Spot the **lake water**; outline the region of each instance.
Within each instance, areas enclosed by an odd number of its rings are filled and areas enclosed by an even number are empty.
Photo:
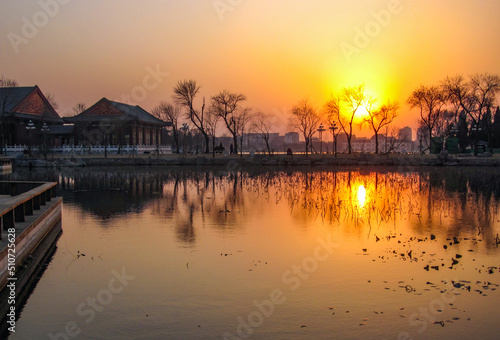
[[[25,305],[11,339],[306,339],[408,339],[412,338],[497,339],[500,326],[498,307],[500,300],[500,251],[496,243],[500,227],[500,171],[490,168],[463,169],[451,167],[428,169],[356,169],[228,171],[222,168],[207,170],[184,168],[166,169],[145,167],[126,169],[91,168],[35,172],[16,172],[2,179],[59,181],[59,194],[64,197],[62,235],[57,242],[57,250]]]

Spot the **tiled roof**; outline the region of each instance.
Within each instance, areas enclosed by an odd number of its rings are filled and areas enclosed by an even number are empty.
[[[133,116],[139,120],[144,122],[148,122],[148,123],[165,125],[165,122],[155,117],[143,109],[139,106],[134,106],[122,103],[111,101],[110,102],[111,104],[119,110],[123,112],[125,112],[129,115]]]
[[[12,116],[21,119],[43,120],[52,123],[62,123],[63,121],[51,105],[37,86],[31,87],[14,87],[0,88],[0,114]]]
[[[4,105],[4,112],[10,112],[16,107],[30,94],[36,89],[36,85],[32,87],[0,87],[0,105]]]
[[[166,125],[165,122],[155,117],[140,107],[122,103],[111,101],[106,98],[103,98],[95,104],[75,117],[66,118],[66,121],[71,122],[96,121],[110,120],[131,121],[137,121],[157,125]]]

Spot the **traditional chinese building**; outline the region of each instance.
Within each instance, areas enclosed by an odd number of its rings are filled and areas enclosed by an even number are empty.
[[[31,87],[8,87],[0,88],[0,141],[1,145],[24,145],[32,143],[40,143],[43,137],[49,144],[54,144],[54,140],[50,136],[50,129],[55,127],[63,125],[63,120],[55,110],[37,86]]]
[[[75,144],[106,145],[163,145],[162,132],[167,123],[155,117],[140,107],[112,101],[104,97],[94,105],[74,117],[65,118],[66,121],[75,124]]]

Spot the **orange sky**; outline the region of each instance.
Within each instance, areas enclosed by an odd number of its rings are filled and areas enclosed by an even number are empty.
[[[300,98],[309,97],[319,108],[332,92],[342,87],[366,83],[367,92],[383,100],[397,100],[402,105],[396,126],[415,125],[417,112],[410,112],[404,103],[411,91],[421,84],[436,83],[448,75],[482,72],[499,73],[500,2],[492,0],[483,1],[339,0],[335,1],[193,0],[188,1],[76,0],[0,1],[0,74],[17,79],[22,86],[39,85],[44,93],[53,93],[60,106],[60,115],[69,115],[74,104],[85,102],[89,107],[102,97],[137,104],[149,110],[163,100],[170,100],[173,87],[178,80],[193,78],[202,86],[202,94],[208,98],[224,89],[246,93],[248,100],[247,105],[282,116],[282,130],[287,120],[286,113]],[[357,135],[371,135],[367,129]]]

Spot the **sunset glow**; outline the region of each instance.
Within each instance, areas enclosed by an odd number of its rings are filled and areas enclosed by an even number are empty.
[[[355,117],[354,122],[360,124],[358,123],[362,123],[365,119],[369,117],[368,111],[366,107],[365,106],[361,106],[357,111]]]
[[[448,0],[438,2],[365,0],[351,1],[299,1],[277,2],[251,1],[237,2],[226,1],[156,2],[141,4],[131,0],[97,3],[82,1],[61,2],[54,0],[50,14],[35,0],[25,1],[4,1],[0,4],[1,30],[3,38],[0,43],[0,74],[15,79],[23,86],[37,85],[45,92],[53,94],[59,105],[59,113],[63,116],[71,115],[71,108],[81,102],[91,105],[103,97],[138,105],[150,111],[162,100],[171,101],[172,90],[178,80],[195,79],[201,86],[199,102],[225,89],[246,94],[246,105],[265,112],[277,114],[282,122],[274,127],[280,132],[286,131],[289,111],[296,102],[307,96],[320,109],[332,93],[346,87],[365,84],[367,93],[382,103],[391,100],[401,103],[400,113],[394,124],[400,127],[409,125],[415,128],[417,116],[404,102],[419,84],[435,83],[449,75],[490,72],[500,73],[499,48],[493,41],[500,33],[497,15],[500,11],[499,1],[463,2]],[[372,136],[368,129],[360,130],[356,125],[356,135]],[[164,77],[151,76],[150,68],[158,71]],[[356,118],[358,124],[362,115]]]
[[[0,294],[8,301],[1,305],[1,339],[332,339],[494,339],[499,337],[500,265],[500,0],[86,0],[0,0],[0,159],[2,199]]]

